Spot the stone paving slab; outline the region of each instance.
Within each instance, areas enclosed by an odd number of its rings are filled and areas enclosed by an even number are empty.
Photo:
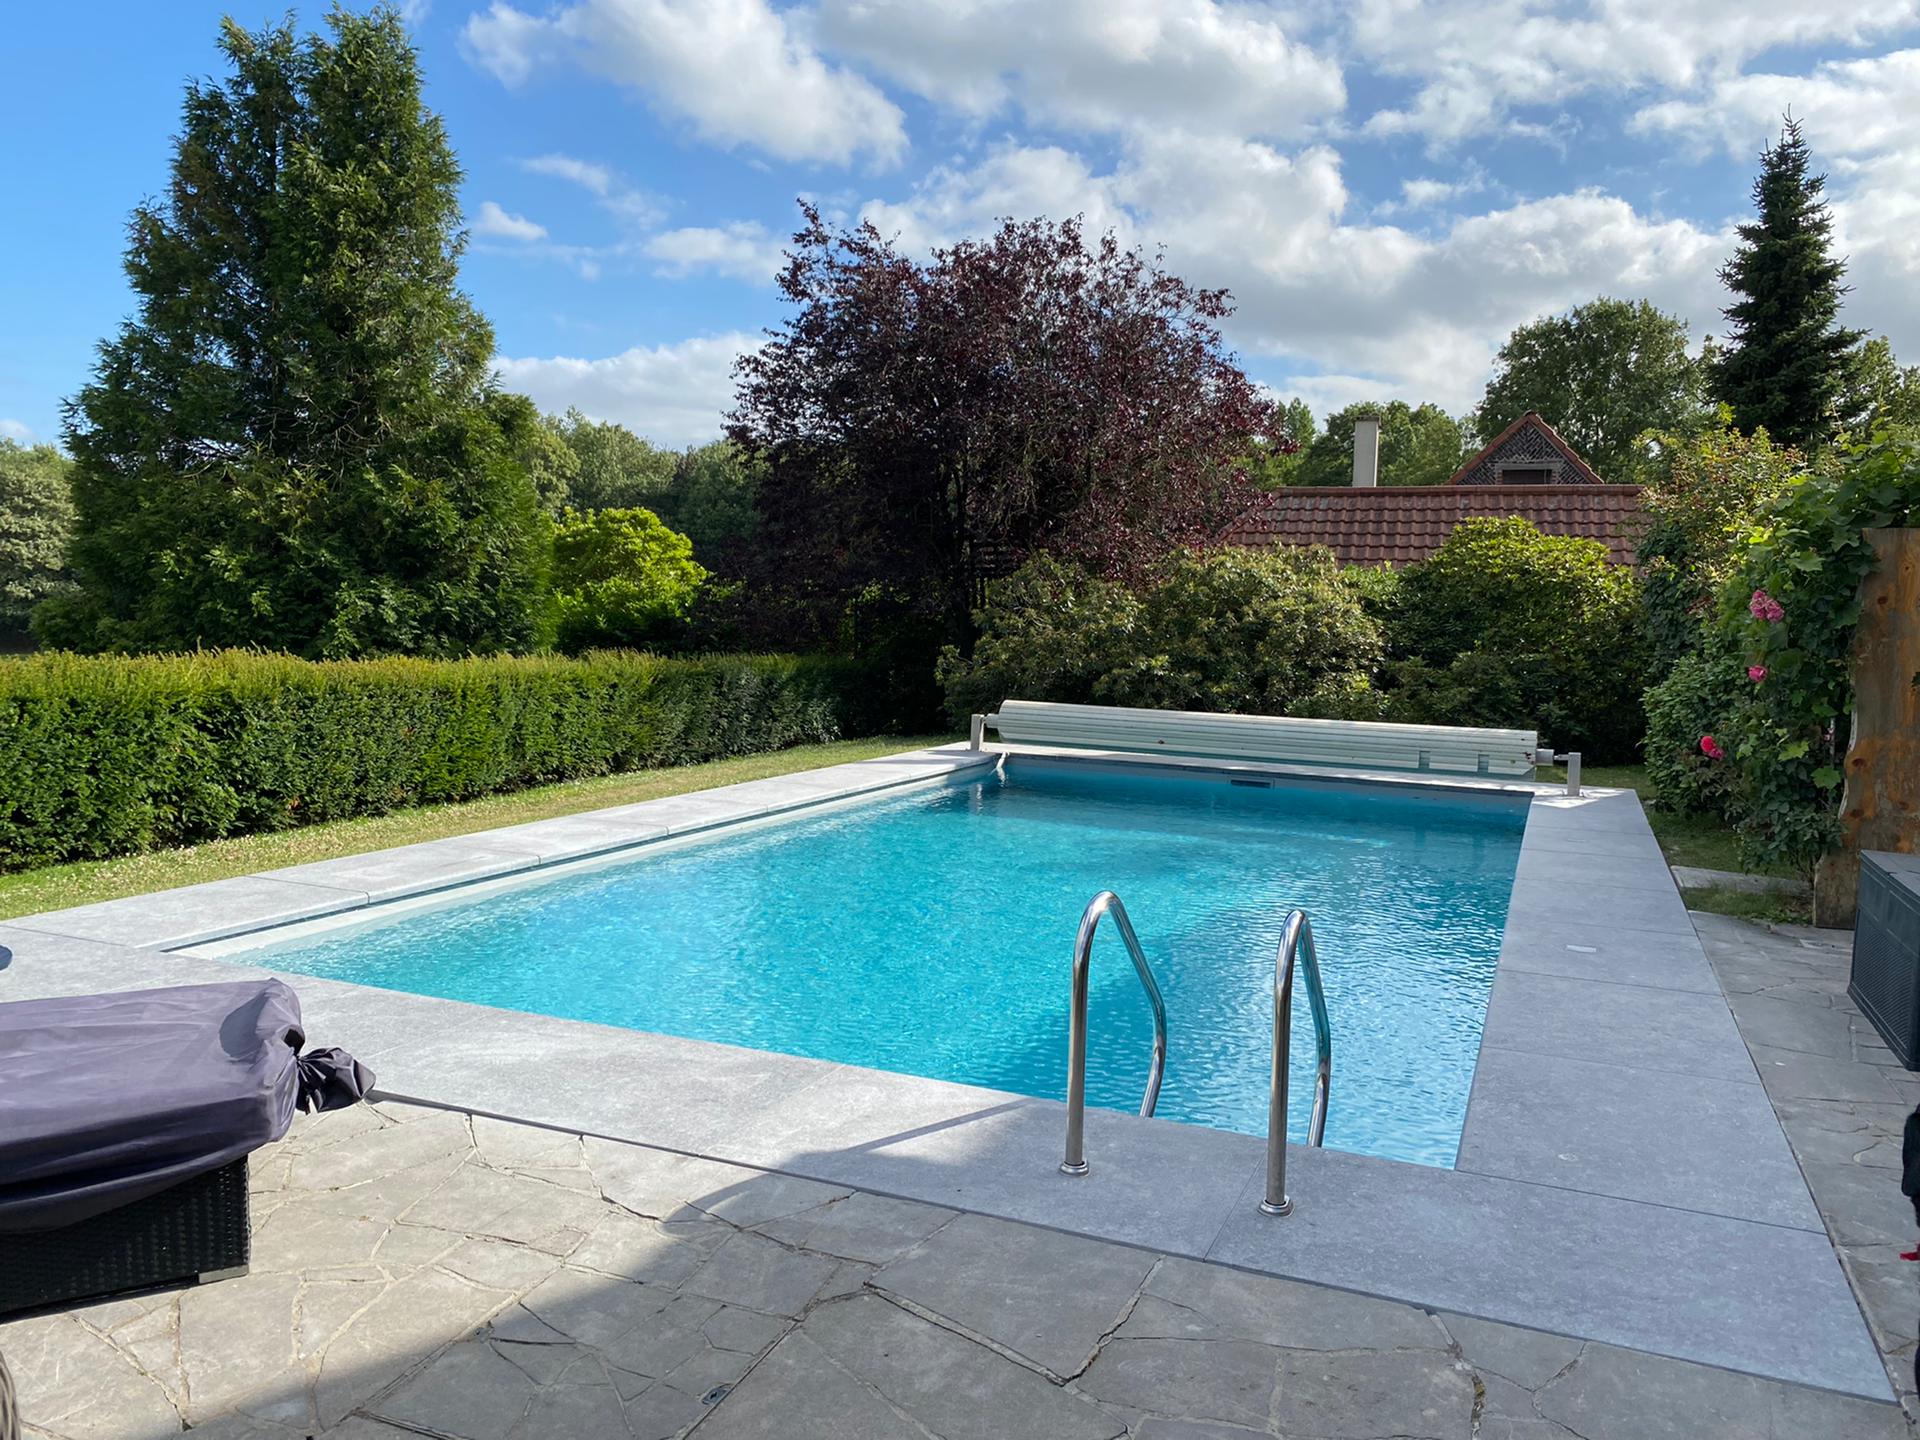
[[[1694,1076],[1681,1086],[1666,1072],[1484,1046],[1481,1053],[1456,1169],[1819,1232],[1821,1218],[1760,1085]]]
[[[1756,1083],[1754,1067],[1722,996],[1669,992],[1652,1002],[1642,987],[1503,969],[1496,978],[1483,1033],[1483,1046],[1749,1085]]]
[[[455,837],[387,850],[320,861],[264,872],[265,877],[364,893],[371,904],[398,899],[529,870],[541,863],[542,856],[532,848],[515,846],[493,837]]]
[[[66,937],[156,950],[201,943],[330,914],[368,904],[366,891],[358,887],[332,886],[251,875],[24,917],[12,922],[16,927]]]
[[[1897,1257],[1920,1241],[1912,1206],[1898,1190],[1901,1128],[1916,1102],[1913,1084],[1845,993],[1852,934],[1791,926],[1768,926],[1704,913],[1694,918],[1710,960],[1725,987],[1761,1080],[1801,1168],[1897,1392],[1910,1413],[1920,1414],[1914,1383],[1915,1337],[1920,1315],[1920,1265]]]
[[[30,1440],[151,1440],[185,1431],[200,1440],[617,1440],[1247,1440],[1251,1437],[1602,1440],[1655,1436],[1913,1440],[1897,1407],[1596,1344],[664,1151],[387,1101],[298,1121],[287,1139],[253,1156],[255,1263],[247,1277],[0,1323]]]

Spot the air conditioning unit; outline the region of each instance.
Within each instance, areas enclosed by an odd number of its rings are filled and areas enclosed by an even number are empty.
[[[1848,993],[1907,1069],[1920,1069],[1920,855],[1879,852],[1862,852],[1855,937]]]

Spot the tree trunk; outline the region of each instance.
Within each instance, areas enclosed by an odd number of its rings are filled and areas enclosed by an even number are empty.
[[[1866,537],[1876,553],[1876,565],[1861,587],[1861,614],[1853,649],[1853,713],[1841,811],[1844,834],[1841,848],[1818,862],[1814,884],[1814,920],[1819,926],[1847,928],[1854,922],[1861,850],[1912,853],[1920,849],[1920,528],[1867,530]]]

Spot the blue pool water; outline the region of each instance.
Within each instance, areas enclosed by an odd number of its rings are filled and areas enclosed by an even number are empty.
[[[1524,808],[1476,798],[1325,786],[1256,788],[1156,774],[1122,774],[1059,762],[1012,760],[1003,776],[908,791],[767,826],[741,830],[358,929],[328,933],[273,954],[276,967],[360,983],[1062,1098],[1071,943],[1085,903],[1103,887],[1121,895],[1163,987],[1171,1032],[1159,1117],[1264,1135],[1274,955],[1287,909],[1306,908],[1316,931],[1336,1049],[1328,1145],[1447,1167],[1456,1154],[1524,824]],[[1133,1111],[1144,1087],[1151,1030],[1145,998],[1109,922],[1094,950],[1090,1004],[1088,1103]],[[1304,986],[1296,992],[1292,1134],[1303,1139],[1314,1058]]]

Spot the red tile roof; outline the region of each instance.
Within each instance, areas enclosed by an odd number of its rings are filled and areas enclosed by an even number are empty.
[[[1321,545],[1332,548],[1344,564],[1400,566],[1426,559],[1467,518],[1520,516],[1547,534],[1596,539],[1607,544],[1614,563],[1635,564],[1634,547],[1644,520],[1638,486],[1575,483],[1562,485],[1456,485],[1413,487],[1293,487],[1267,492],[1222,535],[1226,543],[1252,547]]]

